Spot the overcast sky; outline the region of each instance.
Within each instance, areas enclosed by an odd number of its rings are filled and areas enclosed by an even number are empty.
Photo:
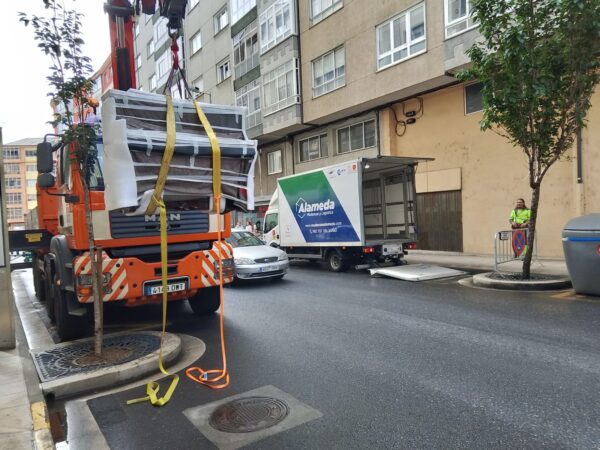
[[[40,137],[52,131],[47,122],[53,118],[47,94],[50,90],[45,77],[49,75],[50,59],[37,48],[31,26],[26,27],[18,21],[17,12],[34,13],[41,15],[50,13],[44,9],[42,0],[0,0],[0,40],[2,48],[2,68],[0,72],[0,126],[2,130],[4,143],[30,137]],[[92,59],[94,70],[98,69],[110,52],[108,17],[103,11],[104,0],[64,0],[65,7],[84,13],[83,26],[84,52]]]

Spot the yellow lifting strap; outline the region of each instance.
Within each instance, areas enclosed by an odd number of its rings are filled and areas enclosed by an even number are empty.
[[[179,381],[179,376],[175,374],[171,375],[163,366],[163,342],[166,329],[168,296],[167,292],[168,286],[167,269],[168,257],[168,230],[166,207],[162,199],[162,194],[166,181],[175,147],[176,133],[176,127],[174,110],[171,96],[169,92],[166,96],[167,111],[166,129],[167,133],[166,146],[153,195],[146,212],[149,215],[154,214],[158,206],[160,213],[160,239],[161,261],[162,301],[163,306],[162,329],[159,354],[159,369],[165,376],[171,376],[172,380],[164,396],[159,398],[158,393],[161,386],[156,382],[147,383],[146,390],[147,396],[127,401],[127,405],[149,401],[155,406],[163,406],[169,401]],[[194,101],[195,108],[200,121],[208,136],[212,148],[214,209],[217,214],[218,240],[221,241],[220,201],[221,195],[221,156],[220,147],[216,136],[207,118],[198,103]],[[226,368],[223,337],[223,322],[222,289],[223,279],[221,250],[218,254],[221,301],[221,334],[224,365],[221,376],[209,381],[216,381],[226,376],[226,383],[223,387],[229,384],[229,378]]]
[[[163,309],[162,320],[162,328],[159,353],[159,368],[162,373],[167,376],[172,376],[172,380],[164,396],[159,398],[158,393],[160,389],[160,385],[156,382],[151,382],[147,384],[146,389],[147,396],[127,401],[127,405],[148,401],[155,406],[163,406],[169,401],[179,381],[179,376],[175,374],[171,375],[164,367],[163,362],[163,345],[164,335],[166,331],[167,314],[168,292],[168,280],[167,276],[168,270],[168,237],[167,233],[168,225],[165,205],[161,198],[173,153],[174,153],[176,129],[175,126],[175,117],[171,95],[167,94],[166,98],[167,104],[167,137],[165,151],[162,162],[153,196],[149,206],[147,210],[147,214],[153,214],[158,206],[160,213],[160,240],[161,262],[162,300]]]

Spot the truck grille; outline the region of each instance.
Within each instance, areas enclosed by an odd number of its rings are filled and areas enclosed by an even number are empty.
[[[159,214],[152,215],[128,216],[122,213],[110,212],[111,235],[114,238],[148,237],[160,235],[160,225]],[[168,211],[167,216],[169,228],[169,234],[174,235],[180,234],[203,233],[209,231],[209,223],[208,214],[196,211]]]
[[[274,262],[278,260],[278,257],[267,257],[265,258],[259,258],[255,259],[255,262],[258,263],[267,263]]]

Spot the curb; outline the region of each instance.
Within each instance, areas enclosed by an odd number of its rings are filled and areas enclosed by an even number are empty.
[[[125,383],[153,374],[158,372],[158,363],[160,348],[153,352],[138,359],[109,367],[70,376],[60,378],[39,384],[45,395],[52,395],[56,398],[68,397],[87,392],[95,391]],[[169,333],[164,334],[162,353],[164,366],[167,367],[177,359],[181,350],[181,340],[179,336]],[[160,337],[160,332],[146,331],[131,333],[132,332],[116,333],[113,335],[126,334],[154,334]],[[51,348],[59,348],[67,346],[72,343],[62,343]],[[49,350],[47,349],[32,349],[31,351]],[[93,340],[93,337],[81,341]]]
[[[474,286],[488,288],[507,290],[532,291],[559,290],[571,287],[571,282],[570,278],[561,276],[556,276],[556,278],[548,280],[532,280],[526,281],[502,280],[492,279],[487,276],[494,272],[485,272],[487,273],[477,274],[472,277]]]

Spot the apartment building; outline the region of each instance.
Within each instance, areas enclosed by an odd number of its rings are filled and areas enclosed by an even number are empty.
[[[259,142],[261,154],[255,179],[258,213],[264,210],[279,177],[361,157],[386,155],[435,159],[419,165],[417,176],[417,210],[421,248],[461,252],[492,253],[494,232],[505,229],[516,197],[530,198],[524,154],[495,133],[478,129],[482,114],[481,84],[459,82],[454,75],[470,63],[465,53],[478,36],[477,26],[469,17],[470,0],[400,0],[377,2],[362,0],[238,0],[207,2],[191,1],[184,36],[188,79],[198,80],[199,92],[218,93],[202,100],[236,104],[248,108],[248,133]],[[560,233],[563,225],[574,216],[600,210],[600,180],[593,176],[600,167],[600,136],[594,124],[600,123],[599,93],[593,97],[588,126],[568,156],[551,169],[543,185],[538,226],[538,252],[543,256],[562,255]],[[216,76],[229,56],[230,97],[217,89],[228,89]],[[228,8],[228,33],[216,32],[215,17]]]
[[[43,140],[42,138],[27,138],[2,145],[4,172],[4,183],[7,217],[7,221],[10,229],[24,229],[24,217],[29,211],[37,206],[36,188],[37,174],[37,144]]]

